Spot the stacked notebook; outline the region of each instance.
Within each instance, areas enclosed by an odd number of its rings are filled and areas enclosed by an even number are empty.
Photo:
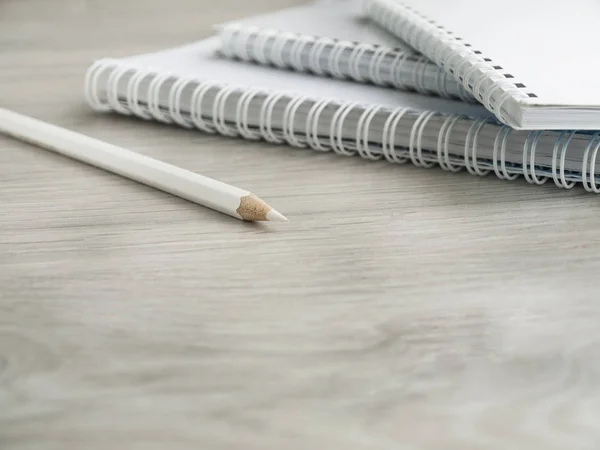
[[[132,57],[96,61],[86,73],[85,92],[88,104],[96,110],[136,116],[143,119],[169,123],[206,132],[327,151],[426,167],[438,166],[447,171],[466,170],[475,175],[493,174],[508,181],[519,177],[538,185],[550,179],[559,187],[570,188],[579,183],[588,191],[600,192],[597,157],[600,146],[600,99],[594,99],[591,83],[594,72],[582,73],[557,67],[555,76],[548,76],[548,65],[555,63],[562,45],[560,36],[550,41],[555,47],[527,59],[534,43],[517,45],[523,31],[511,36],[494,31],[476,0],[464,0],[450,9],[440,0],[420,0],[413,5],[395,0],[322,0],[307,5],[215,26],[215,36],[185,46]],[[473,17],[481,13],[482,21],[465,19],[465,10]],[[540,14],[529,22],[553,20]],[[582,94],[588,85],[589,95]]]

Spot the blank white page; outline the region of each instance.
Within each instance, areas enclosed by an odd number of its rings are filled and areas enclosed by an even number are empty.
[[[264,14],[249,17],[222,24],[220,26],[232,23],[250,26],[275,29],[281,31],[338,39],[377,45],[385,45],[396,48],[409,49],[400,39],[385,31],[362,15],[362,0],[322,0],[317,2]]]
[[[479,0],[407,0],[399,2],[441,25],[455,37],[459,37],[473,49],[481,51],[483,56],[491,59],[493,64],[503,67],[503,73],[508,73],[526,86],[526,92],[535,94],[537,98],[524,99],[527,104],[553,106],[600,106],[600,60],[597,56],[600,39],[600,0],[505,0],[494,2]]]

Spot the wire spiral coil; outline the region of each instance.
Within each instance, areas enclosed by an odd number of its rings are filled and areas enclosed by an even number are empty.
[[[445,30],[434,21],[416,11],[399,0],[364,0],[364,12],[369,18],[391,33],[405,41],[409,45],[428,57],[431,61],[461,82],[464,89],[470,93],[504,124],[511,125],[510,120],[504,113],[503,108],[509,99],[526,99],[536,95],[526,92],[526,86],[522,83],[516,82],[511,74],[504,74],[501,66],[496,66],[480,52]]]
[[[399,164],[410,162],[419,167],[429,168],[436,165],[447,171],[456,172],[465,169],[473,175],[484,176],[492,172],[500,179],[513,180],[521,176],[531,184],[543,184],[551,178],[558,187],[570,189],[579,181],[588,192],[600,193],[600,177],[596,176],[597,155],[600,148],[600,133],[552,132],[545,135],[553,149],[551,163],[545,164],[536,161],[536,150],[544,132],[529,132],[521,143],[522,149],[518,163],[507,158],[509,136],[515,130],[490,119],[475,119],[459,115],[446,115],[433,111],[416,111],[406,108],[392,110],[379,106],[366,107],[360,104],[324,98],[320,99],[265,90],[231,86],[124,64],[117,60],[104,59],[96,62],[85,75],[85,98],[90,107],[98,111],[109,111],[201,130],[205,132],[265,141],[349,156],[357,155],[368,160],[384,159]],[[568,169],[566,164],[569,144],[575,140],[585,143],[579,170]],[[492,158],[480,155],[482,132],[486,127],[494,133]],[[435,140],[425,145],[426,136],[432,136],[431,125],[435,120],[441,125],[435,130]],[[466,128],[460,134],[461,143],[456,145],[454,131],[459,125]],[[377,116],[383,127],[372,126]],[[347,126],[351,119],[350,126],[355,135],[348,135]],[[306,113],[299,120],[301,106]]]
[[[365,43],[359,43],[325,37],[321,37],[280,31],[267,28],[231,24],[223,27],[219,33],[221,45],[220,51],[224,56],[301,72],[307,72],[322,76],[330,76],[340,79],[350,79],[357,82],[387,86],[471,102],[477,101],[454,78],[437,67],[424,57],[409,50]]]

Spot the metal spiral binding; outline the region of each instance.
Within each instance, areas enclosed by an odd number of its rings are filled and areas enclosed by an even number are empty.
[[[431,61],[461,82],[464,89],[470,93],[500,120],[504,124],[511,125],[510,120],[503,114],[503,106],[510,99],[525,99],[533,95],[526,92],[526,87],[521,83],[515,82],[511,74],[502,74],[502,68],[493,64],[480,52],[471,48],[469,44],[455,37],[433,21],[417,12],[399,0],[364,0],[364,11],[369,18],[391,33],[403,39],[409,45],[428,57]]]
[[[475,102],[474,97],[465,90],[451,77],[436,67],[426,58],[412,52],[385,46],[352,42],[325,37],[319,37],[279,31],[271,29],[230,24],[223,27],[219,34],[221,45],[220,51],[224,56],[267,65],[273,65],[282,69],[293,69],[300,72],[308,72],[323,76],[330,76],[340,79],[351,79],[357,82],[370,83],[381,86],[391,86],[405,90],[412,90],[426,94],[436,94],[442,97],[459,99],[470,102]],[[382,77],[383,60],[391,60],[388,71],[391,75],[387,81]],[[427,69],[435,71],[436,84],[425,82]],[[344,59],[346,68],[342,71],[341,64],[343,53],[351,53]],[[367,74],[361,73],[360,66],[369,68]],[[326,58],[327,64],[321,62]]]
[[[96,62],[86,73],[84,90],[86,100],[90,107],[98,111],[112,111],[146,120],[156,120],[206,132],[289,145],[298,148],[308,147],[318,151],[331,151],[344,156],[358,156],[370,160],[382,159],[399,164],[410,162],[419,167],[429,168],[436,165],[447,171],[456,172],[465,169],[473,175],[484,176],[492,172],[499,178],[511,181],[522,175],[528,183],[541,185],[551,178],[558,187],[570,189],[579,181],[588,192],[600,193],[595,170],[600,144],[600,132],[582,135],[588,138],[580,172],[567,172],[566,165],[568,146],[577,132],[555,132],[551,167],[537,167],[535,160],[536,147],[544,131],[530,132],[523,144],[522,165],[506,163],[506,149],[509,135],[515,130],[490,119],[475,119],[458,115],[443,115],[434,111],[415,112],[407,108],[389,110],[379,106],[365,107],[356,103],[338,101],[324,98],[317,100],[303,95],[291,95],[259,89],[240,88],[189,77],[181,77],[149,69],[126,65],[116,60],[105,59]],[[481,132],[488,124],[497,127],[491,160],[482,158],[478,154]],[[453,129],[460,121],[471,123],[466,134],[463,154],[450,154],[449,148]],[[424,149],[423,141],[429,122],[435,117],[444,119],[437,132],[435,149]],[[344,124],[351,115],[358,121],[354,123],[356,131],[353,140],[344,134]],[[400,121],[405,121],[403,130],[410,126],[408,141],[399,146]],[[234,119],[226,119],[226,103],[236,97]],[[283,127],[274,125],[275,106],[283,109]],[[250,107],[259,108],[258,124],[250,125]],[[328,134],[322,130],[323,121],[321,117],[327,109],[330,118]],[[371,124],[377,115],[384,122],[383,129],[377,132]],[[298,122],[298,111],[303,106],[309,110],[302,124]],[[184,91],[190,99],[189,112],[182,109]],[[160,98],[167,99],[169,105],[160,105]]]

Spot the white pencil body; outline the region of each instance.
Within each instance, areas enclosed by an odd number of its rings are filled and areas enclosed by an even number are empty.
[[[242,199],[251,198],[259,200],[247,191],[148,157],[66,129],[61,128],[5,109],[0,108],[0,131],[21,140],[29,142],[41,147],[153,187],[240,219],[249,219],[239,213]],[[277,213],[269,208],[267,220],[272,220]]]

